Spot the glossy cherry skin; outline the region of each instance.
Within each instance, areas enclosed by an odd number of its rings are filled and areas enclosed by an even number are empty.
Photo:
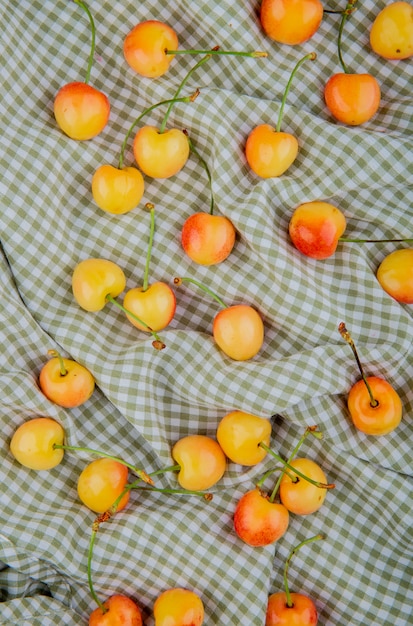
[[[372,407],[369,394],[363,380],[358,381],[351,389],[347,399],[348,409],[352,420],[355,427],[366,434],[378,436],[387,434],[394,430],[400,424],[402,417],[402,403],[400,397],[387,381],[377,377],[366,377],[374,397],[379,403],[377,407]]]
[[[386,256],[379,266],[376,277],[382,288],[392,297],[398,302],[408,304],[413,304],[413,248],[405,248],[393,252]]]
[[[361,74],[337,73],[330,78],[326,84],[324,91],[324,96],[325,102],[329,110],[335,119],[345,124],[352,126],[360,125],[370,120],[377,113],[380,103],[381,93],[379,85],[376,79],[369,74]]]
[[[103,309],[106,304],[106,299],[109,294],[114,298],[120,294],[124,289],[126,285],[126,278],[122,269],[113,262],[105,259],[87,259],[82,261],[76,266],[72,276],[72,289],[74,297],[78,304],[85,310],[91,312],[95,312]]]
[[[256,310],[248,305],[235,305],[221,310],[215,317],[213,323],[213,336],[220,349],[228,356],[234,360],[241,361],[247,360],[255,356],[261,349],[264,339],[264,327],[262,319]]]
[[[108,98],[102,93],[93,87],[86,83],[78,82],[72,82],[62,87],[58,92],[54,101],[54,114],[58,125],[64,133],[74,140],[88,140],[98,135],[104,128],[108,121],[110,113],[110,106]]]
[[[282,537],[288,528],[289,520],[289,515],[288,511],[284,505],[276,502],[270,502],[267,496],[263,495],[257,488],[244,494],[237,504],[234,516],[234,529],[236,533],[243,541],[249,545],[257,547],[265,546],[273,543]]]
[[[220,263],[228,257],[234,247],[236,236],[236,231],[231,221],[227,217],[200,212],[192,215],[186,220],[183,226],[181,234],[181,242],[183,250],[191,260],[201,265],[212,265]]]
[[[392,60],[403,59],[407,59],[413,55],[413,7],[410,3],[403,1],[396,1],[385,6],[376,17],[371,27],[370,34],[370,44],[374,52],[383,58]]]
[[[254,466],[263,460],[267,453],[259,444],[262,442],[269,446],[270,442],[272,426],[270,420],[240,411],[232,411],[221,419],[217,431],[217,440],[226,455],[232,462],[247,466]]]
[[[97,169],[92,178],[92,194],[95,201],[99,208],[106,212],[113,214],[124,214],[134,209],[139,204],[144,192],[144,180],[142,175],[139,170],[133,167],[125,167],[121,169],[116,168],[110,165],[103,165]]]
[[[260,20],[265,33],[273,40],[283,44],[294,45],[300,44],[306,41],[312,37],[318,29],[321,23],[323,15],[323,6],[320,0],[262,0],[260,12]]]
[[[133,313],[149,326],[154,331],[158,331],[168,326],[174,316],[176,308],[176,298],[174,292],[166,283],[160,282],[155,282],[144,291],[142,287],[137,287],[128,291],[125,295],[123,303],[125,308],[129,311]],[[141,324],[135,320],[129,315],[126,316],[133,325],[143,331],[151,332]]]
[[[298,153],[298,141],[293,135],[283,132],[277,132],[270,124],[263,124],[256,127],[248,136],[245,148],[245,153],[247,161],[251,169],[260,177],[265,179],[280,176],[285,173],[295,160]]]
[[[67,408],[71,408],[79,406],[86,402],[92,396],[95,386],[95,381],[92,375],[88,369],[75,361],[71,359],[64,358],[62,359],[66,374],[62,375],[59,358],[53,357],[42,367],[39,377],[39,386],[46,397],[51,401],[60,406]]]
[[[174,30],[166,24],[155,20],[148,20],[135,26],[125,38],[123,48],[124,57],[129,66],[136,72],[142,76],[152,78],[161,76],[167,71],[174,55],[165,55],[165,49],[176,50],[178,47],[178,39]]]
[[[282,504],[292,513],[299,515],[308,515],[317,511],[322,505],[326,496],[326,489],[317,487],[299,476],[294,477],[294,473],[288,469],[288,473],[284,473],[281,480],[279,494]],[[314,480],[325,484],[327,481],[324,471],[314,461],[304,458],[296,458],[291,461],[290,465],[298,470],[306,476]]]
[[[89,626],[142,626],[143,622],[142,618],[142,614],[137,604],[131,598],[118,594],[112,596],[102,604],[108,610],[104,613],[99,606],[94,610],[89,617]]]
[[[183,168],[187,161],[189,156],[189,142],[184,132],[177,129],[171,129],[161,133],[157,128],[150,126],[145,126],[139,130],[135,137],[133,144],[133,151],[136,162],[143,173],[153,178],[165,179],[174,176]]]
[[[60,449],[54,449],[54,444],[62,445],[64,440],[64,432],[63,428],[59,423],[52,419],[47,417],[34,418],[22,424],[15,432],[11,439],[10,446],[10,450],[15,459],[22,465],[30,469],[37,470],[47,470],[59,465],[62,460],[64,455],[64,451]]]
[[[88,464],[80,474],[77,485],[78,495],[83,504],[96,513],[102,513],[108,510],[123,491],[127,483],[128,473],[127,467],[121,463],[107,458],[100,458]],[[123,497],[119,503],[116,510],[120,511],[126,506],[129,500],[130,492],[128,491]]]
[[[218,443],[209,437],[202,435],[187,435],[174,444],[172,451],[172,457],[180,466],[180,470],[178,476],[178,481],[181,487],[188,490],[207,490],[218,482],[224,474],[226,469],[226,458],[224,453]]]
[[[346,221],[342,212],[336,207],[327,202],[317,201],[304,203],[295,209],[289,223],[289,234],[292,242],[297,249],[306,256],[316,259],[324,259],[333,255],[336,250],[339,239],[345,230],[346,226]]]
[[[316,607],[313,601],[303,594],[295,593],[290,594],[293,607],[287,606],[287,600],[285,592],[277,592],[269,596],[267,611],[266,616],[265,626],[316,626],[318,622],[318,615]]]
[[[165,591],[157,598],[154,604],[154,610],[155,626],[201,626],[204,621],[204,608],[203,603],[199,596],[193,591],[181,588],[173,588]]]

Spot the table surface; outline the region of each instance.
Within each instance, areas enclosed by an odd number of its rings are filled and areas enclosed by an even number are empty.
[[[412,618],[412,457],[413,375],[411,306],[397,303],[379,285],[374,274],[383,258],[401,244],[340,244],[334,256],[322,261],[305,258],[288,241],[288,222],[296,205],[321,198],[341,208],[347,219],[346,236],[379,238],[412,237],[412,60],[392,62],[380,58],[369,49],[369,26],[385,2],[363,1],[344,27],[343,54],[351,71],[373,73],[382,87],[381,106],[374,119],[360,127],[347,127],[332,120],[323,102],[323,85],[340,68],[337,56],[338,15],[325,14],[319,30],[308,42],[293,47],[272,42],[263,34],[258,21],[258,2],[184,0],[144,2],[89,0],[96,27],[96,52],[90,82],[108,95],[111,105],[110,123],[98,137],[86,142],[72,141],[58,129],[53,114],[53,97],[64,83],[84,79],[91,35],[86,15],[74,2],[7,0],[1,6],[3,75],[1,104],[1,231],[0,372],[1,394],[0,623],[13,625],[84,624],[95,605],[87,585],[87,553],[94,514],[78,502],[76,488],[79,472],[92,460],[90,454],[67,452],[62,463],[50,471],[35,472],[18,465],[9,452],[10,437],[20,424],[36,416],[50,416],[63,424],[68,444],[105,450],[151,472],[171,464],[172,443],[191,432],[215,436],[219,420],[234,408],[272,419],[272,448],[287,458],[307,425],[317,424],[325,438],[305,442],[302,453],[320,464],[335,487],[317,514],[291,517],[285,537],[265,548],[251,548],[235,536],[232,519],[237,500],[276,462],[270,458],[252,469],[230,463],[209,504],[200,498],[133,491],[128,507],[104,526],[95,541],[93,580],[100,599],[121,592],[134,598],[142,608],[147,626],[154,624],[152,609],[156,597],[167,588],[181,586],[193,589],[203,598],[206,625],[264,624],[268,593],[281,589],[283,565],[291,547],[321,531],[326,537],[296,554],[289,571],[290,587],[315,599],[321,626],[409,624]],[[217,213],[230,217],[238,232],[235,248],[225,262],[210,268],[193,264],[180,249],[180,230],[185,219],[196,211],[209,211],[210,193],[204,169],[194,154],[179,174],[167,180],[145,178],[145,195],[137,208],[121,217],[102,212],[95,204],[90,190],[93,173],[102,163],[117,165],[121,144],[134,119],[147,107],[172,95],[198,59],[187,54],[174,59],[166,75],[156,79],[141,78],[127,66],[122,54],[123,39],[137,22],[159,18],[175,29],[182,49],[266,50],[268,58],[215,57],[191,76],[183,92],[201,91],[195,102],[173,107],[168,126],[185,129],[210,168]],[[191,276],[211,287],[227,304],[246,302],[258,309],[265,323],[265,342],[259,355],[247,362],[231,361],[216,347],[210,331],[217,305],[192,284],[177,288],[177,315],[162,335],[167,347],[161,353],[153,350],[149,336],[133,327],[118,308],[107,306],[99,313],[87,313],[76,304],[71,291],[72,269],[84,258],[107,258],[124,269],[128,289],[142,283],[150,220],[143,208],[146,201],[155,204],[156,228],[150,268],[151,278],[172,284],[173,276]],[[359,375],[351,350],[336,331],[343,320],[356,341],[368,373],[384,377],[399,391],[405,411],[401,425],[387,437],[371,438],[353,429],[346,410],[346,394]],[[251,129],[261,123],[276,124],[283,92],[295,62],[314,49],[318,59],[300,66],[285,106],[283,129],[299,138],[299,154],[293,166],[280,178],[261,180],[246,165],[243,146]],[[84,406],[66,410],[48,401],[38,388],[38,373],[53,347],[90,368],[98,388]],[[176,475],[166,474],[156,482],[161,487],[177,487]],[[163,108],[153,111],[145,121],[158,126],[165,115]],[[124,162],[134,164],[130,140]],[[274,476],[264,485],[273,488]]]

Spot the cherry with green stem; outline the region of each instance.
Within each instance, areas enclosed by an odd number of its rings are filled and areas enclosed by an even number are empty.
[[[364,372],[358,353],[356,346],[351,336],[343,321],[339,325],[338,329],[341,336],[351,348],[355,358],[360,373],[370,398],[370,405],[372,408],[377,407],[379,403],[375,398],[372,391],[371,387]]]
[[[294,606],[292,601],[288,583],[288,571],[290,563],[294,555],[304,546],[316,541],[321,540],[325,538],[323,534],[318,534],[303,541],[292,549],[287,558],[285,563],[283,576],[284,586],[287,601],[286,603],[289,608],[291,608]]]

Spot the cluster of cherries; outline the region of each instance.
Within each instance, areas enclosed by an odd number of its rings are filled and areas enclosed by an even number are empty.
[[[101,603],[94,590],[91,572],[93,546],[99,526],[127,505],[132,488],[202,496],[209,501],[213,496],[208,492],[224,475],[228,460],[246,466],[258,465],[269,453],[280,465],[266,473],[255,487],[241,497],[234,511],[234,531],[241,540],[252,546],[265,546],[278,540],[287,531],[290,513],[306,516],[319,510],[332,484],[328,483],[322,468],[310,459],[295,456],[307,436],[323,437],[316,427],[308,427],[287,462],[270,449],[271,423],[268,419],[234,410],[219,422],[215,439],[198,434],[181,438],[170,450],[176,464],[150,475],[123,460],[99,451],[65,444],[63,427],[51,418],[35,418],[18,427],[9,445],[13,455],[22,465],[35,470],[51,469],[62,461],[65,450],[87,452],[100,456],[85,467],[78,480],[78,495],[82,503],[97,514],[92,530],[88,560],[89,588],[98,606],[90,616],[90,626],[141,626],[143,617],[135,601],[118,594]],[[144,177],[168,178],[177,174],[184,166],[191,152],[197,156],[205,169],[212,189],[210,211],[192,214],[183,225],[181,239],[184,252],[198,265],[214,265],[227,259],[235,244],[237,234],[231,221],[222,215],[215,215],[211,176],[207,164],[186,131],[165,128],[171,109],[176,103],[195,102],[199,90],[188,96],[180,96],[188,78],[214,55],[230,54],[265,59],[266,52],[240,52],[219,50],[179,50],[177,34],[166,24],[151,20],[139,24],[124,38],[124,57],[129,66],[141,76],[156,78],[166,72],[173,58],[180,54],[203,54],[181,83],[174,98],[154,104],[139,115],[130,128],[121,147],[118,167],[103,164],[92,178],[92,195],[100,210],[115,214],[126,214],[138,205],[144,193]],[[155,205],[146,203],[150,219],[148,250],[142,286],[127,291],[122,304],[116,299],[126,287],[126,275],[117,264],[102,258],[85,259],[76,266],[71,280],[74,299],[85,311],[98,312],[109,302],[121,309],[133,325],[152,336],[154,349],[161,350],[166,347],[159,333],[172,322],[177,304],[174,290],[164,282],[149,282],[149,268],[155,230]],[[343,322],[337,330],[353,351],[361,376],[348,395],[348,409],[354,427],[368,435],[385,435],[397,427],[402,419],[402,403],[396,391],[384,379],[365,375],[354,342]],[[54,112],[58,126],[71,138],[83,141],[97,136],[108,123],[110,109],[108,98],[88,84],[94,56],[95,24],[89,9],[83,0],[74,0],[87,13],[93,34],[86,80],[63,86],[55,97]],[[175,287],[187,283],[197,286],[218,303],[220,309],[213,321],[212,334],[217,347],[232,360],[243,361],[256,357],[264,343],[264,328],[261,316],[250,304],[227,305],[211,289],[190,277],[174,278]],[[334,117],[343,124],[356,125],[364,123],[378,111],[381,91],[374,76],[349,73],[341,57],[341,39],[346,21],[354,10],[357,0],[349,0],[342,12],[338,38],[338,55],[344,71],[331,77],[325,88],[325,102]],[[323,260],[335,253],[338,243],[355,240],[342,238],[347,223],[341,210],[326,202],[317,201],[300,204],[291,217],[289,233],[293,245],[306,256]],[[260,125],[249,134],[244,151],[251,170],[262,179],[280,176],[293,164],[298,152],[297,138],[281,131],[284,106],[294,75],[305,61],[317,58],[313,52],[301,59],[293,69],[282,100],[277,126]],[[319,0],[262,0],[260,14],[261,27],[270,39],[290,46],[305,42],[317,31],[325,12]],[[91,397],[96,383],[87,368],[52,351],[52,357],[40,371],[39,386],[50,401],[67,408],[81,405]],[[406,2],[393,2],[378,15],[370,32],[371,49],[386,59],[403,59],[413,54],[413,31],[404,27],[413,10]],[[285,591],[270,596],[265,626],[298,624],[313,626],[319,621],[314,602],[301,594],[290,594],[286,573],[293,554],[305,544],[322,538],[319,534],[295,546],[287,560],[284,573]],[[192,590],[168,589],[154,603],[155,626],[200,626],[205,618],[202,601]],[[389,254],[378,269],[377,278],[384,290],[401,303],[413,303],[413,249],[402,249]],[[144,126],[137,131],[132,145],[137,167],[124,167],[124,153],[129,139],[143,117],[159,106],[168,107],[160,127]],[[154,475],[167,471],[175,471],[180,489],[162,490],[154,486]],[[270,495],[262,491],[263,482],[278,469],[280,475]],[[137,478],[128,483],[129,471]]]

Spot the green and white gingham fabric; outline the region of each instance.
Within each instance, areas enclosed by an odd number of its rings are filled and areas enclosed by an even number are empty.
[[[35,472],[18,465],[9,452],[10,437],[19,425],[36,416],[51,416],[64,426],[67,444],[106,450],[152,472],[171,464],[172,443],[191,432],[214,436],[220,419],[234,408],[273,419],[272,448],[287,457],[307,425],[318,424],[325,439],[305,442],[302,452],[320,464],[335,487],[318,513],[304,518],[292,515],[289,530],[277,544],[253,549],[236,538],[231,521],[237,500],[275,463],[270,459],[251,469],[231,464],[209,503],[198,498],[133,491],[128,508],[101,527],[94,549],[93,578],[100,599],[121,592],[134,598],[143,609],[146,626],[154,626],[153,603],[162,590],[179,585],[195,590],[204,600],[206,626],[264,625],[268,593],[282,589],[283,564],[292,546],[321,531],[326,537],[296,554],[289,571],[290,587],[315,599],[322,626],[401,626],[413,623],[412,574],[412,430],[413,404],[412,308],[395,301],[381,289],[374,275],[382,259],[401,244],[340,244],[334,256],[324,261],[310,260],[294,249],[286,232],[292,211],[299,203],[322,198],[340,207],[348,220],[346,236],[379,238],[412,237],[412,183],[413,73],[411,60],[390,62],[373,55],[368,44],[369,27],[385,1],[362,0],[344,29],[343,55],[351,71],[374,73],[382,88],[381,108],[373,120],[355,129],[333,122],[324,105],[321,91],[330,75],[340,70],[336,47],[339,15],[326,15],[313,39],[295,48],[276,44],[262,35],[256,1],[148,0],[144,2],[88,0],[96,25],[96,55],[90,82],[107,94],[111,103],[111,120],[101,136],[87,142],[71,141],[55,126],[53,98],[63,83],[84,79],[90,43],[89,20],[76,4],[62,0],[4,0],[0,9],[2,74],[1,113],[1,234],[0,365],[1,456],[0,557],[0,625],[84,625],[95,606],[87,585],[87,553],[94,514],[77,501],[77,476],[93,458],[85,453],[66,453],[63,462],[51,471]],[[180,245],[180,228],[190,213],[209,209],[208,179],[195,155],[178,175],[168,180],[145,179],[145,194],[138,208],[120,217],[98,210],[91,195],[91,176],[102,163],[117,165],[121,143],[135,118],[148,106],[172,96],[197,58],[177,56],[163,78],[141,79],[124,62],[122,40],[135,24],[146,19],[161,19],[177,31],[181,48],[267,50],[268,59],[214,57],[189,79],[184,94],[201,89],[196,102],[174,106],[168,127],[185,128],[211,170],[217,211],[231,218],[240,235],[228,260],[215,267],[196,266],[185,257]],[[240,364],[229,359],[215,346],[210,330],[218,306],[197,288],[186,284],[177,289],[177,312],[172,324],[160,334],[168,347],[160,353],[153,350],[150,337],[134,328],[117,308],[109,305],[97,313],[84,312],[71,294],[71,274],[77,262],[90,257],[109,258],[125,270],[128,289],[142,283],[149,229],[145,201],[156,205],[156,226],[150,278],[172,283],[175,276],[192,276],[213,289],[228,304],[246,302],[258,308],[265,322],[265,343],[258,357]],[[346,410],[346,394],[359,375],[351,350],[336,331],[343,320],[354,338],[368,373],[384,377],[399,391],[404,407],[404,421],[394,433],[374,440],[352,428]],[[298,136],[299,156],[287,173],[278,179],[260,180],[247,168],[243,148],[250,129],[260,123],[276,123],[283,91],[295,62],[314,49],[318,60],[304,63],[296,76],[286,104],[283,129]],[[99,386],[85,406],[67,411],[49,402],[38,389],[38,373],[52,347],[90,368]],[[175,474],[157,478],[157,487],[177,487]],[[157,108],[144,122],[159,125],[165,111]],[[124,161],[133,164],[131,141]],[[344,8],[345,2],[328,4],[331,9]]]

